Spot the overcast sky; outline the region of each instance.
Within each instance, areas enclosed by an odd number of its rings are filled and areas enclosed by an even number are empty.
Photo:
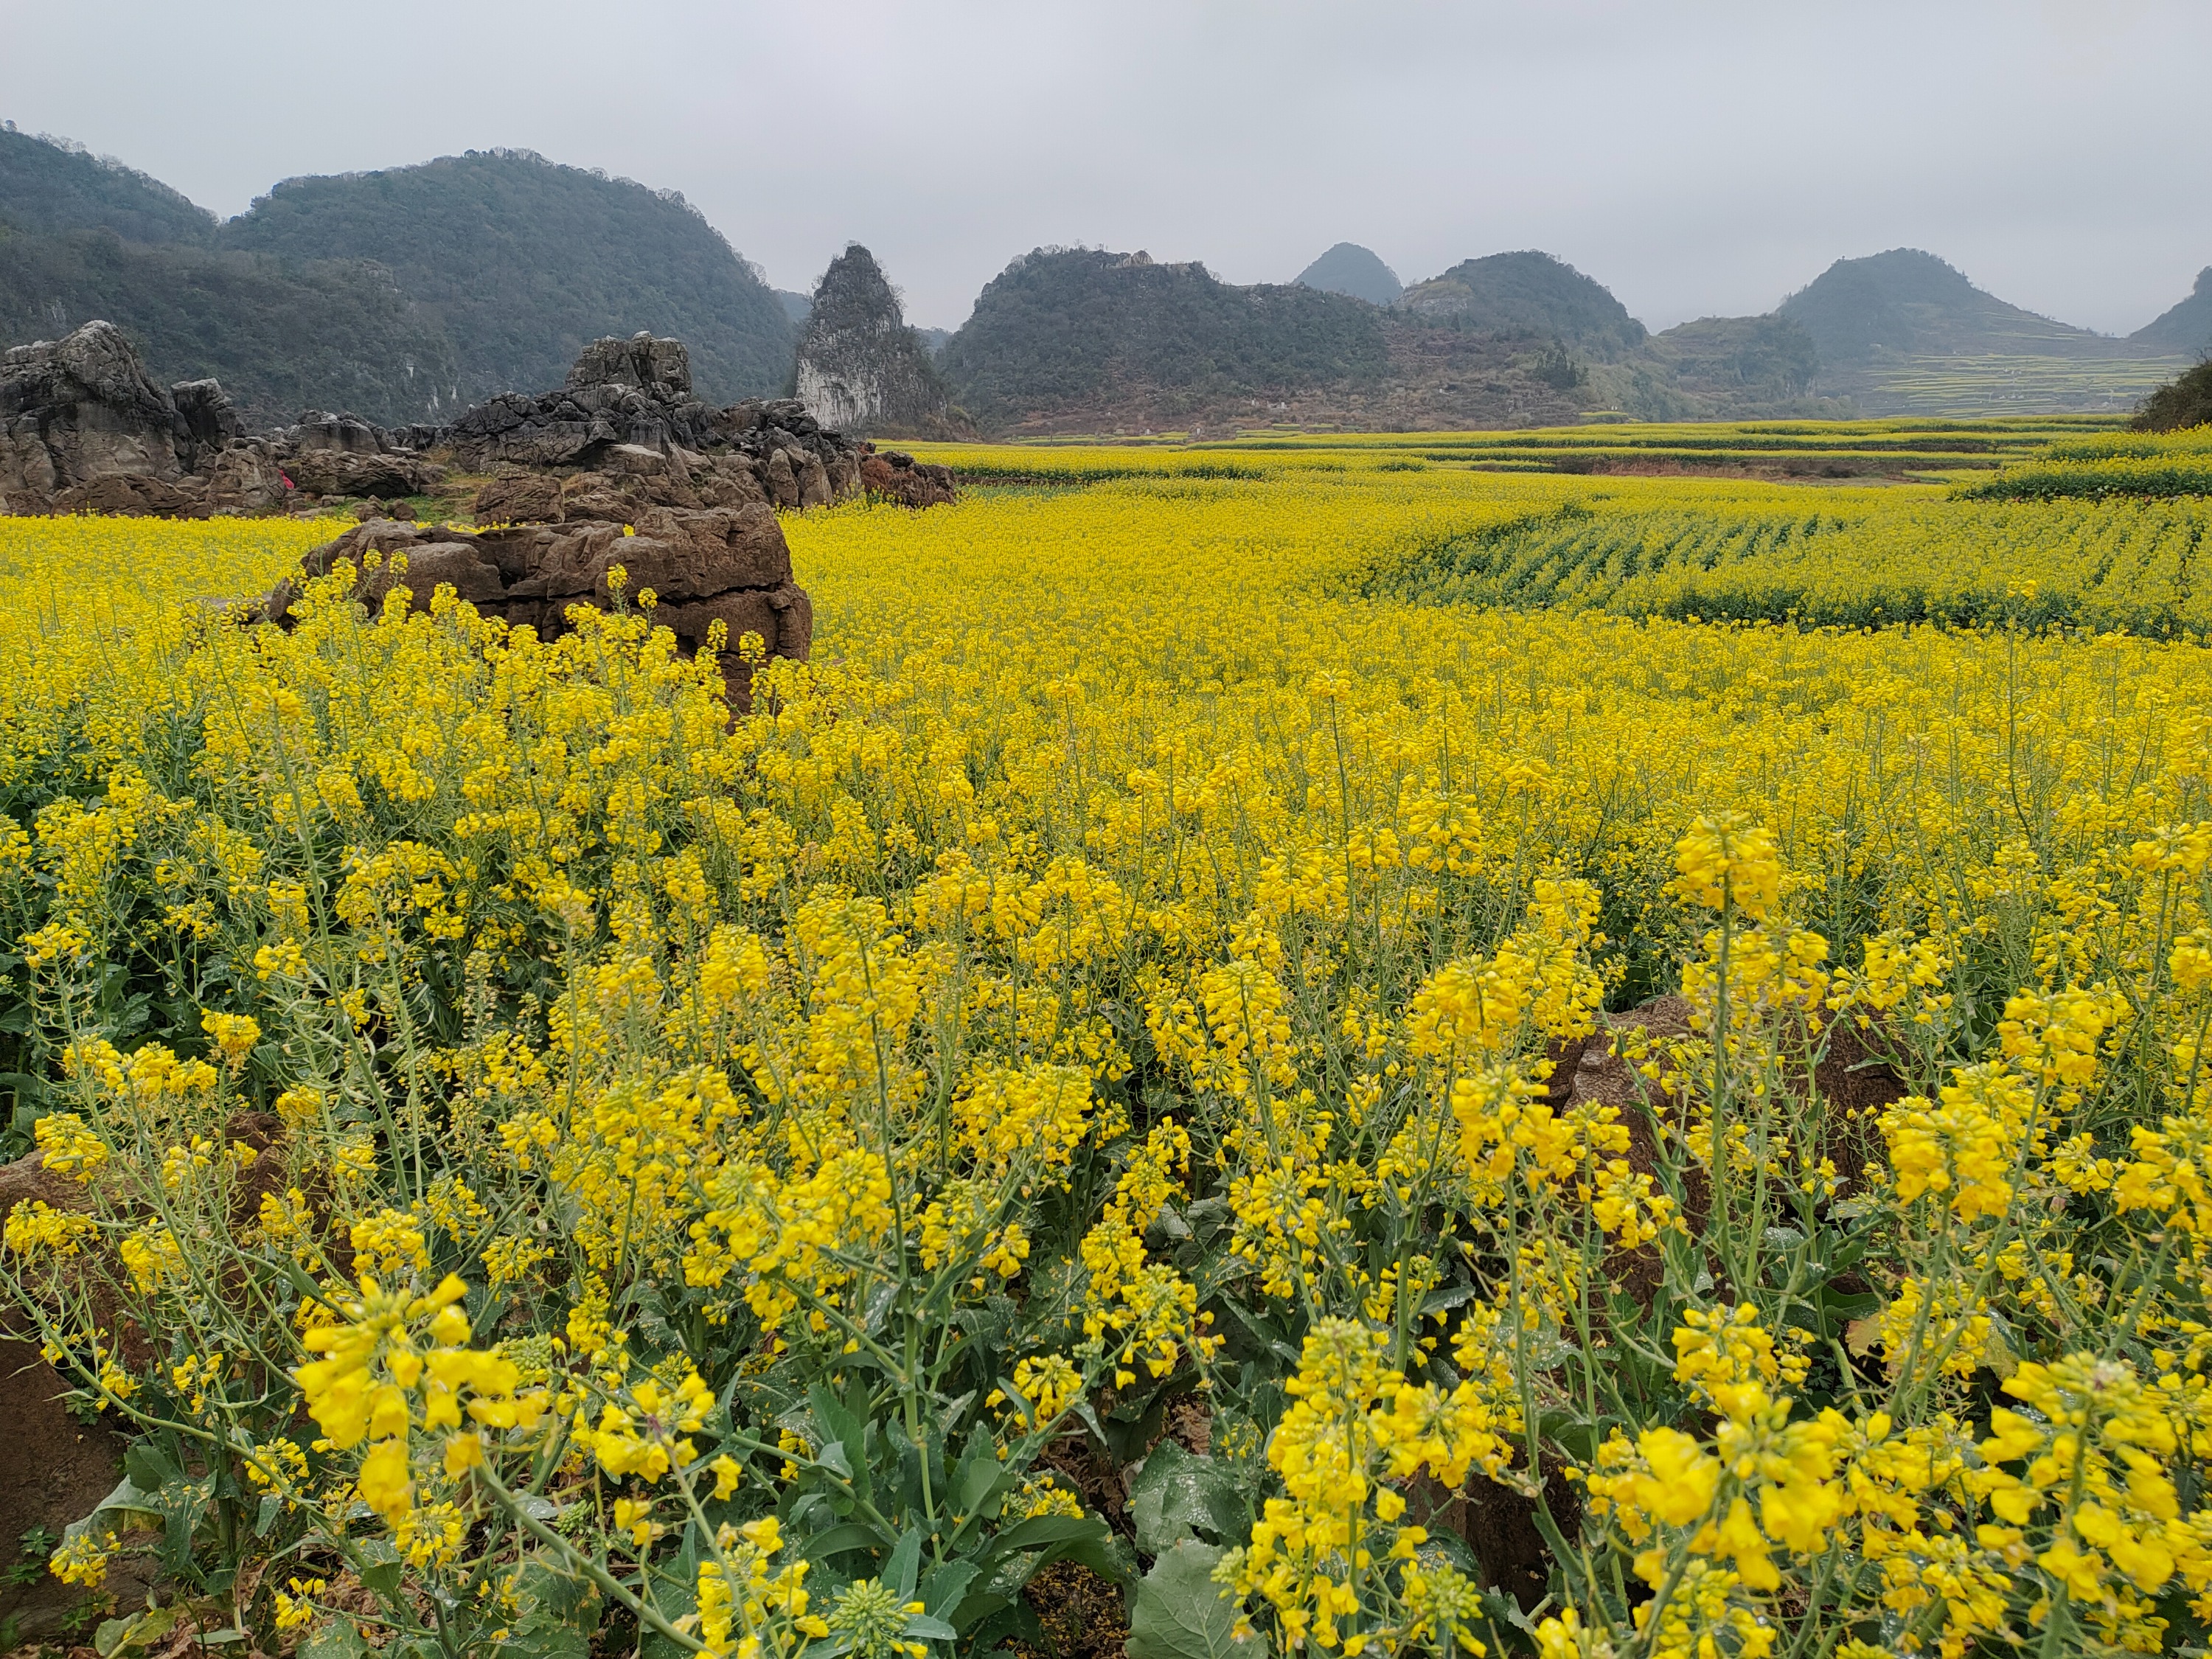
[[[1200,261],[1230,281],[1286,280],[1336,240],[1364,242],[1411,282],[1474,254],[1545,248],[1604,282],[1648,325],[1765,310],[1838,258],[1910,245],[1939,252],[2001,297],[2081,325],[2126,333],[2182,297],[2212,257],[2212,144],[2203,125],[2212,57],[2212,0],[1547,0],[1547,3],[1208,3],[1202,0],[894,4],[866,0],[565,0],[175,4],[175,0],[0,0],[0,116],[120,157],[228,216],[283,176],[397,166],[472,148],[514,146],[682,191],[779,287],[806,288],[847,240],[866,241],[907,295],[910,321],[957,327],[985,281],[1032,246],[1080,243]]]

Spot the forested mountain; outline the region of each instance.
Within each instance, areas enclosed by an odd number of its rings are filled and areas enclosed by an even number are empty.
[[[499,391],[555,386],[583,345],[597,337],[647,331],[686,341],[698,394],[717,403],[778,391],[788,374],[795,331],[782,303],[702,216],[678,194],[549,161],[532,152],[495,149],[373,173],[285,180],[219,233],[222,246],[303,260],[374,258],[390,268],[403,290],[442,325],[454,348],[459,395],[468,404]]]
[[[1404,289],[1396,274],[1371,251],[1358,245],[1340,241],[1304,269],[1294,281],[1304,286],[1364,300],[1379,307],[1387,307],[1397,300]]]
[[[82,146],[48,137],[19,133],[11,123],[0,131],[0,228],[37,235],[105,228],[130,241],[149,244],[178,243],[211,245],[216,234],[216,217],[165,184],[110,158],[95,158]]]
[[[2128,410],[2179,364],[2148,342],[2113,338],[2058,322],[2002,301],[1977,286],[1961,271],[1925,251],[1900,248],[1863,258],[1838,259],[1811,283],[1784,301],[1775,314],[1805,329],[1820,356],[1819,389],[1825,397],[1847,399],[1863,414],[1940,416]]]
[[[1902,248],[1865,258],[1838,260],[1808,287],[1784,300],[1778,313],[1805,328],[1825,363],[1833,366],[1863,362],[1886,352],[1980,353],[2031,349],[2063,355],[2112,356],[2119,343],[2014,307],[1974,286],[1962,272],[1929,252]]]
[[[122,325],[161,379],[219,378],[252,425],[286,423],[307,407],[344,408],[386,424],[436,419],[496,392],[555,386],[589,339],[644,329],[686,339],[701,395],[720,401],[778,392],[789,374],[796,330],[783,302],[682,197],[513,151],[479,153],[374,173],[289,180],[225,225],[158,180],[61,142],[0,130],[0,346],[59,335],[97,317]]]
[[[386,423],[403,423],[451,410],[455,368],[452,347],[442,329],[408,300],[383,266],[367,261],[326,261],[301,264],[186,244],[137,245],[100,228],[50,236],[0,235],[0,345],[61,336],[96,318],[114,322],[137,343],[150,373],[161,382],[212,377],[222,381],[249,426],[265,428],[289,422],[307,409],[343,408]]]
[[[1607,288],[1548,253],[1524,250],[1469,259],[1406,290],[1397,303],[1402,311],[1422,320],[1481,333],[1551,340],[1603,356],[1615,356],[1642,345],[1647,331]]]
[[[1792,319],[1771,314],[1752,317],[1709,317],[1685,323],[1653,336],[1627,365],[1625,384],[1615,398],[1623,407],[1648,418],[1682,419],[1783,417],[1816,412],[1808,405],[1817,395],[1821,360],[1808,331]]]
[[[1158,264],[1149,255],[1081,249],[1039,249],[1016,260],[984,288],[969,319],[946,344],[937,362],[956,399],[987,430],[1106,418],[1125,426],[1179,426],[1232,410],[1247,413],[1322,387],[1374,383],[1387,373],[1389,356],[1379,313],[1362,301],[1294,285],[1237,286],[1222,283],[1198,263]]]
[[[913,331],[951,392],[950,430],[966,415],[987,431],[1115,431],[1312,422],[1406,429],[1547,423],[1602,410],[1656,418],[2126,410],[2212,346],[2212,269],[2187,298],[2125,341],[2070,327],[1996,299],[1935,255],[1908,248],[1839,261],[1765,317],[1700,319],[1652,337],[1607,288],[1550,254],[1526,250],[1470,258],[1407,289],[1369,249],[1339,242],[1290,284],[1230,285],[1199,265],[1089,249],[1038,249],[989,283],[959,331]],[[389,425],[435,419],[496,392],[551,387],[591,338],[647,330],[686,341],[698,392],[714,402],[775,392],[795,381],[795,348],[813,298],[770,287],[681,196],[510,149],[472,153],[380,172],[287,180],[226,224],[150,176],[70,143],[0,129],[0,346],[57,335],[103,316],[124,327],[161,379],[219,378],[253,425],[283,424],[307,407],[342,407]]]
[[[2191,295],[2130,337],[2130,342],[2158,349],[2194,355],[2212,351],[2212,267],[2208,267],[2198,274]]]

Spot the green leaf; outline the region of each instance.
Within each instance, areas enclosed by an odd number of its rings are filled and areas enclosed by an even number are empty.
[[[799,1554],[810,1560],[820,1560],[849,1550],[878,1550],[886,1543],[878,1528],[868,1522],[853,1522],[833,1526],[806,1539],[802,1545]]]
[[[936,1568],[922,1583],[919,1594],[927,1611],[934,1618],[951,1620],[979,1571],[975,1562],[952,1561]]]
[[[1255,1638],[1237,1639],[1231,1635],[1239,1615],[1237,1606],[1212,1582],[1211,1574],[1224,1552],[1186,1539],[1162,1554],[1139,1585],[1130,1612],[1130,1634],[1125,1649],[1129,1659],[1256,1659],[1263,1650]]]
[[[1088,1516],[1049,1515],[1031,1517],[997,1534],[992,1540],[992,1553],[1002,1556],[1056,1544],[1103,1539],[1109,1534],[1104,1521]]]
[[[180,1608],[175,1605],[101,1622],[95,1631],[93,1646],[101,1659],[111,1659],[135,1650],[149,1648],[168,1635],[181,1616]]]
[[[161,1523],[162,1511],[153,1503],[151,1496],[126,1475],[90,1515],[66,1528],[64,1535],[65,1542],[94,1529],[115,1525],[126,1529],[133,1526],[154,1527]]]
[[[149,1443],[141,1443],[130,1447],[125,1455],[125,1470],[133,1484],[143,1493],[151,1494],[182,1479],[181,1474],[158,1448]]]
[[[917,1574],[922,1540],[921,1530],[917,1527],[909,1528],[902,1535],[880,1574],[881,1580],[895,1592],[899,1603],[902,1605],[912,1598]]]
[[[353,1620],[342,1614],[307,1638],[298,1648],[298,1659],[360,1659],[372,1651]]]
[[[359,1575],[364,1586],[376,1595],[388,1595],[396,1591],[401,1582],[405,1565],[392,1545],[382,1540],[373,1539],[365,1541],[360,1548],[364,1562]]]
[[[824,1386],[817,1383],[808,1391],[809,1404],[823,1438],[839,1443],[845,1453],[846,1471],[856,1496],[864,1500],[872,1497],[872,1483],[866,1453],[867,1425]]]
[[[956,1510],[963,1516],[975,1515],[1002,1483],[1010,1482],[1012,1478],[997,1456],[992,1434],[980,1424],[973,1431],[953,1476],[953,1495]]]
[[[1146,1458],[1133,1482],[1130,1496],[1138,1549],[1155,1556],[1200,1530],[1212,1534],[1212,1541],[1226,1541],[1243,1532],[1249,1516],[1237,1482],[1230,1470],[1209,1457],[1195,1455],[1173,1440],[1162,1441]]]

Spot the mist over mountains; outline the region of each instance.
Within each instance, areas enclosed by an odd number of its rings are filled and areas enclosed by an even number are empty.
[[[882,338],[930,363],[843,364],[839,375],[938,376],[953,421],[994,433],[1218,429],[1284,423],[1420,430],[1550,423],[1593,416],[1680,419],[1895,414],[1956,416],[2126,409],[2212,344],[2212,268],[2170,309],[2124,340],[2073,327],[2004,302],[1932,253],[1906,248],[1838,260],[1764,315],[1701,319],[1651,335],[1599,279],[1535,249],[1482,255],[1408,283],[1368,248],[1340,241],[1287,283],[1229,284],[1196,262],[1157,262],[1146,252],[1041,247],[1011,261],[954,332],[841,322],[840,339]],[[123,326],[161,379],[219,378],[251,422],[275,425],[308,408],[344,408],[385,424],[438,419],[497,392],[550,386],[590,338],[645,329],[686,340],[701,395],[719,401],[785,392],[799,383],[799,341],[818,296],[776,289],[680,195],[514,150],[479,151],[378,172],[286,180],[226,222],[149,175],[68,143],[0,130],[0,346],[57,336],[97,316]]]

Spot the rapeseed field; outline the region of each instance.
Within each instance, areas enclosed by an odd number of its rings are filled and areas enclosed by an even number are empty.
[[[2212,1618],[2212,659],[2191,581],[2203,502],[1966,501],[1937,485],[1855,489],[1417,471],[1398,456],[1273,459],[1039,451],[950,508],[837,506],[785,523],[817,618],[814,659],[763,666],[750,716],[639,607],[545,642],[445,599],[366,615],[341,568],[278,633],[222,606],[295,561],[316,526],[1,520],[0,923],[17,1149],[41,1152],[49,1193],[9,1214],[0,1283],[70,1382],[138,1437],[124,1487],[61,1540],[52,1570],[94,1595],[150,1554],[173,1585],[158,1609],[117,1606],[104,1650],[149,1650],[195,1627],[273,1654],[857,1656],[1048,1650],[1052,1606],[1104,1586],[1137,1658],[1261,1652],[1838,1656],[2195,1650]]]

